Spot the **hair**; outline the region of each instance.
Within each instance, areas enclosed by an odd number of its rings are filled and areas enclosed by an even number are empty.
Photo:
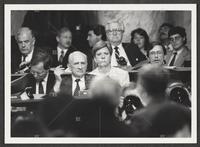
[[[186,32],[184,28],[179,26],[178,26],[171,28],[169,32],[169,37],[173,35],[178,34],[182,36],[180,37],[185,37],[184,45],[185,43],[186,45],[187,41]]]
[[[168,23],[164,23],[159,27],[159,31],[162,27],[168,26],[167,27],[171,28],[170,29],[174,27],[172,24]]]
[[[97,51],[105,47],[108,48],[110,55],[112,55],[112,50],[111,46],[107,43],[103,41],[98,41],[100,42],[97,42],[94,46],[92,50],[92,54],[94,58],[95,56]]]
[[[73,52],[69,54],[68,58],[68,62],[70,65],[71,61],[71,57],[72,58],[74,54],[79,54],[83,55],[86,59],[86,64],[87,62],[87,55],[80,51],[73,51]]]
[[[139,70],[138,77],[138,82],[143,88],[146,92],[147,94],[153,98],[157,99],[158,98],[163,99],[162,95],[164,97],[166,92],[165,92],[168,85],[169,76],[169,72],[161,66],[152,64],[148,64],[144,66]]]
[[[152,42],[151,45],[151,49],[150,47],[147,51],[147,57],[149,57],[149,53],[156,45],[157,47],[157,45],[162,47],[164,54],[165,56],[167,52],[166,49],[161,43],[157,42]]]
[[[45,70],[49,69],[51,65],[52,61],[52,57],[51,56],[44,48],[44,47],[42,48],[38,48],[36,52],[33,56],[32,60],[31,61],[31,66],[33,66],[39,64],[41,62],[42,62]]]
[[[21,27],[18,31],[15,37],[16,40],[18,40],[18,36],[23,32],[27,31],[28,32],[29,31],[32,37],[35,38],[35,33],[28,27]]]
[[[89,27],[89,32],[91,29],[94,33],[94,34],[98,36],[101,35],[101,39],[104,41],[106,41],[107,38],[106,37],[105,27],[102,25],[94,25]]]
[[[150,48],[150,44],[149,37],[147,33],[144,29],[140,28],[138,28],[134,30],[131,32],[131,43],[135,44],[134,43],[133,41],[134,37],[134,36],[136,33],[144,37],[145,41],[144,49],[147,50]]]
[[[63,27],[57,31],[57,36],[60,36],[62,33],[67,32],[71,32],[71,30],[67,27]]]
[[[123,22],[119,21],[111,21],[113,22],[108,22],[105,27],[106,32],[108,29],[109,31],[109,27],[111,24],[115,24],[115,23],[119,25],[119,27],[123,32],[125,29]]]

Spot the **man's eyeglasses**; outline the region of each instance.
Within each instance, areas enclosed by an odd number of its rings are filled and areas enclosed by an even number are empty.
[[[179,35],[178,36],[172,37],[169,38],[171,42],[177,41],[181,39],[183,37]]]
[[[106,32],[110,34],[116,33],[120,34],[118,33],[123,33],[125,31],[116,29],[114,30],[106,30]]]

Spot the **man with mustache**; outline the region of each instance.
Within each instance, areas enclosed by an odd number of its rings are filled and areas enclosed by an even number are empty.
[[[72,33],[69,28],[65,27],[61,28],[57,33],[56,40],[58,43],[57,48],[56,50],[52,50],[53,63],[52,66],[55,67],[56,67],[60,65],[65,68],[67,67],[68,59],[69,54],[76,50],[73,46],[72,48]]]

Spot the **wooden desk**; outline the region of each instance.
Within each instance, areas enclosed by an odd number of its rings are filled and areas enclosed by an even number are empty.
[[[173,81],[182,81],[183,83],[187,83],[191,84],[191,68],[189,67],[178,67],[174,68],[168,67],[164,67],[169,71],[170,75],[170,80]],[[130,81],[132,81],[136,82],[138,74],[138,70],[131,70],[133,71],[129,71]]]

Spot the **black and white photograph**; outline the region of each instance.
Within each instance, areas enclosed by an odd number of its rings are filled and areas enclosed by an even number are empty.
[[[4,43],[5,47],[4,54],[4,72],[5,86],[4,111],[4,129],[5,143],[13,144],[20,143],[70,144],[91,143],[116,143],[120,144],[135,143],[197,143],[197,15],[197,4],[191,4],[75,4],[5,4],[4,11]]]

